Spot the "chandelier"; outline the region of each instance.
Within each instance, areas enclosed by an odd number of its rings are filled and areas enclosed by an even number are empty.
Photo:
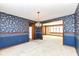
[[[40,12],[38,10],[37,14],[38,16],[38,20],[35,25],[37,27],[41,27],[42,25],[39,20],[40,20],[39,15]]]

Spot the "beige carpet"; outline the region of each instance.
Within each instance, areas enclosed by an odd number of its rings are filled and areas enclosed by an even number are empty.
[[[45,38],[43,40],[39,40],[29,41],[31,42],[21,44],[14,46],[1,50],[0,51],[0,55],[3,56],[77,56],[77,54],[75,48],[70,46],[63,46],[62,43],[62,37],[48,36],[42,36]]]

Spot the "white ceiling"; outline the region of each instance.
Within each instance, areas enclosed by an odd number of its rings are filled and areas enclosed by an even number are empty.
[[[76,9],[78,4],[76,3],[38,3],[40,2],[36,3],[32,2],[30,3],[26,2],[24,3],[0,3],[0,11],[4,12],[18,16],[23,17],[28,19],[37,21],[37,11],[40,11],[40,20],[38,21],[42,21],[51,19],[63,16],[73,14],[74,13]],[[19,0],[19,1],[20,1],[21,0]]]

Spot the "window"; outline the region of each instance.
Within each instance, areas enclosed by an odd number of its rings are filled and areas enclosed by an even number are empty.
[[[61,32],[62,34],[63,30],[63,26],[50,26],[52,27],[48,27],[50,28],[50,32]]]

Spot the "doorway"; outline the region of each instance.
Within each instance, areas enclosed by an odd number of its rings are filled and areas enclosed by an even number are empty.
[[[46,39],[48,36],[50,40],[51,38],[54,39],[60,39],[61,43],[62,44],[63,44],[63,40],[64,30],[64,25],[63,20],[57,20],[59,21],[47,22],[49,23],[44,23],[42,27],[43,39]]]
[[[30,26],[29,29],[29,39],[32,40],[32,26]]]
[[[29,37],[30,41],[34,40],[35,38],[35,23],[33,22],[34,23],[30,23],[29,28]]]

